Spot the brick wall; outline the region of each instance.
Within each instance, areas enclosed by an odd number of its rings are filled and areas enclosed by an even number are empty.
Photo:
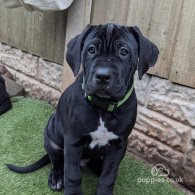
[[[133,131],[129,138],[129,143],[128,150],[146,159],[155,165],[155,164],[160,163],[166,166],[170,171],[170,175],[174,178],[182,177],[186,186],[195,191],[195,89],[190,88],[175,84],[167,80],[152,76],[145,75],[141,82],[135,75],[135,86],[139,104],[138,111],[137,121]]]
[[[63,69],[62,65],[56,63],[50,62],[39,57],[22,51],[18,49],[10,47],[10,46],[0,43],[0,64],[6,66],[13,75],[17,83],[23,85],[27,94],[32,97],[47,101],[55,106],[61,94],[60,90],[62,82],[62,69]]]

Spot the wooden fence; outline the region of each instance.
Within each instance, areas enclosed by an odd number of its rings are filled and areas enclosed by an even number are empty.
[[[66,11],[56,12],[30,12],[24,9],[25,8],[7,9],[0,5],[0,41],[9,45],[20,49],[27,52],[40,56],[44,58],[58,63],[63,65],[64,55],[65,32],[66,30]]]
[[[195,88],[195,4],[195,0],[75,0],[67,12],[52,12],[43,14],[38,12],[32,13],[20,9],[14,10],[7,10],[0,8],[0,41],[37,55],[56,62],[62,63],[64,54],[64,47],[72,37],[79,33],[87,23],[96,24],[111,22],[116,22],[131,26],[135,25],[139,26],[144,35],[157,44],[160,50],[160,54],[159,59],[155,67],[150,70],[150,73],[180,84]],[[73,80],[73,76],[65,60],[64,61],[64,74],[63,89]]]

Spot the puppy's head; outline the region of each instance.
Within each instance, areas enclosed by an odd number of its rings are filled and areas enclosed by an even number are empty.
[[[124,96],[131,84],[136,69],[138,69],[139,80],[146,73],[148,69],[156,63],[159,51],[155,44],[151,42],[143,36],[138,27],[129,27],[108,23],[110,24],[98,25],[88,25],[81,34],[78,35],[69,42],[66,57],[66,59],[76,77],[82,63],[85,79],[85,91],[87,95],[94,95],[105,98],[119,99]]]

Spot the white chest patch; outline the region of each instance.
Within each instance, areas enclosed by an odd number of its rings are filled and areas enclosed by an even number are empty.
[[[90,133],[92,140],[89,146],[90,146],[91,150],[92,149],[96,146],[100,147],[109,144],[110,139],[111,140],[118,139],[118,136],[116,135],[112,132],[108,131],[108,130],[105,126],[104,121],[103,123],[101,116],[100,119],[100,124],[97,129],[96,131]]]

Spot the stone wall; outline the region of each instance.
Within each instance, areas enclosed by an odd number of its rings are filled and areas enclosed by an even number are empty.
[[[170,82],[170,81],[153,76],[145,75],[143,79],[139,81],[136,74],[135,79],[135,86],[139,104],[137,121],[134,129],[129,138],[129,143],[128,150],[138,155],[154,164],[160,163],[166,166],[170,171],[170,175],[174,178],[182,177],[185,180],[183,184],[195,191],[195,89],[182,86]],[[57,101],[61,94],[60,90],[62,81],[62,65],[54,63],[44,60],[41,58],[0,43],[0,64],[5,65],[12,73],[18,83],[24,86],[26,92],[29,96],[44,100],[56,105]]]
[[[55,106],[61,94],[60,90],[62,82],[62,75],[63,69],[62,65],[47,61],[37,56],[27,53],[15,48],[9,46],[2,43],[0,43],[0,64],[5,65],[8,69],[13,75],[16,82],[24,86],[27,95],[36,98],[47,101]]]
[[[142,157],[155,165],[159,163],[163,164],[170,172],[169,176],[176,178],[183,177],[183,184],[190,188],[191,190],[195,191],[195,89],[190,88],[175,84],[167,80],[153,76],[145,75],[143,79],[140,82],[136,76],[135,80],[135,86],[139,104],[138,111],[137,121],[133,131],[129,138],[129,143],[128,150]]]

